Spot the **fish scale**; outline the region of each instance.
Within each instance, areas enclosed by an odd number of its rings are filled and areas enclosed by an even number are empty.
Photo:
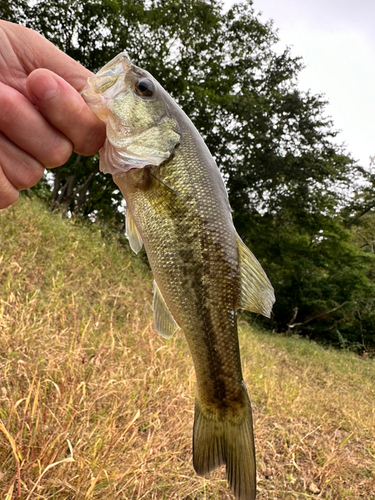
[[[131,247],[138,252],[144,243],[155,281],[153,309],[156,330],[165,337],[170,337],[180,326],[187,340],[195,368],[197,385],[193,434],[193,465],[198,474],[203,475],[222,464],[226,464],[227,479],[234,494],[239,500],[254,500],[256,495],[256,474],[253,426],[250,402],[243,380],[238,339],[236,309],[242,308],[269,316],[274,300],[273,289],[258,261],[240,239],[233,225],[226,189],[216,164],[203,140],[189,119],[151,75],[131,64],[126,54],[121,53],[88,81],[88,85],[82,94],[89,105],[107,124],[107,139],[100,153],[102,171],[112,174],[126,201],[127,233]]]

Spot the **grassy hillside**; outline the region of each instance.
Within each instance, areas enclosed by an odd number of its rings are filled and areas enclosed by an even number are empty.
[[[104,499],[173,499],[231,499],[222,469],[205,479],[197,477],[192,468],[191,442],[195,377],[189,352],[181,332],[167,342],[153,330],[151,304],[152,275],[143,262],[114,240],[110,241],[96,229],[83,227],[50,214],[37,202],[21,199],[16,205],[0,213],[0,499]],[[349,353],[326,350],[314,343],[292,337],[286,338],[259,330],[240,320],[240,338],[245,379],[253,405],[258,466],[258,499],[375,499],[375,362]]]

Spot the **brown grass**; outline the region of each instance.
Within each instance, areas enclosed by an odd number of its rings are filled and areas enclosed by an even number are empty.
[[[191,442],[195,375],[185,341],[181,333],[167,342],[158,336],[152,325],[151,296],[152,276],[142,260],[123,248],[115,238],[104,237],[97,228],[83,227],[50,214],[37,202],[21,199],[14,207],[0,212],[0,498],[32,500],[105,499],[172,499],[231,499],[222,469],[207,479],[197,477],[192,469]],[[357,357],[350,353],[327,350],[301,339],[275,336],[240,321],[240,334],[245,378],[253,404],[258,464],[258,499],[375,499],[375,362]]]

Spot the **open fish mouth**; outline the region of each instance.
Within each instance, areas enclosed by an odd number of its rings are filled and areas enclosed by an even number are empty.
[[[95,75],[89,78],[86,88],[81,92],[83,98],[100,119],[106,123],[107,131],[107,137],[104,145],[100,152],[100,168],[103,173],[110,173],[117,176],[130,170],[152,166],[158,166],[172,155],[176,146],[180,143],[180,136],[176,120],[170,116],[168,106],[159,96],[164,91],[155,79],[147,72],[132,64],[126,52],[121,52]]]
[[[114,97],[119,93],[124,92],[124,84],[126,75],[132,67],[131,63],[127,54],[124,50],[94,75],[88,78],[87,85],[81,92],[82,97],[89,106],[97,115],[101,119],[106,122],[108,118],[108,113],[106,108],[106,104],[109,99]]]

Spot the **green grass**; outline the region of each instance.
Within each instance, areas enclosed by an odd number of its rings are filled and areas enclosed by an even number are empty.
[[[97,227],[89,228],[50,214],[37,202],[21,198],[16,205],[0,213],[0,498],[36,500],[101,499],[171,499],[231,499],[222,468],[205,480],[193,472],[191,448],[195,376],[190,355],[181,331],[170,341],[163,340],[153,329],[151,303],[152,276],[146,265],[113,237],[103,236]],[[258,466],[258,499],[375,499],[375,361],[358,357],[354,354],[327,349],[307,340],[270,334],[240,320],[240,339],[245,379],[253,405]]]

